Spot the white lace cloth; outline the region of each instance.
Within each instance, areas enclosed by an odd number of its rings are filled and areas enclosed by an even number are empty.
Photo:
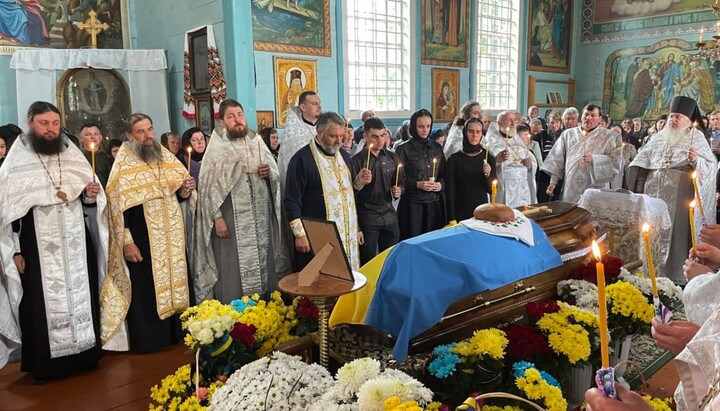
[[[471,218],[463,221],[460,223],[471,229],[487,233],[493,235],[512,238],[520,241],[530,246],[534,246],[534,237],[532,223],[519,210],[513,210],[516,219],[506,223],[497,223]]]
[[[10,63],[10,68],[18,70],[64,70],[72,68],[118,69],[132,71],[149,71],[164,70],[168,67],[164,50],[87,49],[69,49],[65,50],[49,49],[24,49],[15,51]]]
[[[642,260],[643,267],[647,267],[647,259],[641,231],[643,223],[648,222],[651,226],[651,247],[656,273],[660,276],[664,271],[664,266],[668,255],[671,226],[671,220],[665,202],[647,195],[601,189],[588,189],[583,194],[578,205],[591,212],[601,225],[608,229],[608,242],[613,255],[622,259],[626,262]]]

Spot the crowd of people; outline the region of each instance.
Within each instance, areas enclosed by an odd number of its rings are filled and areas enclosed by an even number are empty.
[[[393,134],[370,109],[362,113],[362,125],[355,128],[340,114],[323,111],[319,94],[305,90],[289,111],[281,145],[276,129],[250,130],[242,104],[229,98],[219,105],[219,124],[210,137],[197,127],[181,133],[165,132],[158,143],[151,118],[139,112],[129,118],[126,141],[103,142],[100,126],[90,123],[77,130],[77,145],[61,126],[59,109],[47,102],[35,102],[27,112],[27,133],[0,127],[0,253],[4,278],[0,290],[0,365],[21,346],[23,371],[31,372],[38,382],[97,365],[101,349],[150,353],[181,339],[178,315],[193,303],[213,298],[226,302],[254,293],[266,295],[277,288],[278,278],[303,268],[313,255],[302,221],[303,217],[334,221],[351,268],[355,270],[398,242],[471,218],[475,207],[488,202],[495,183],[498,203],[519,207],[555,199],[577,204],[586,188],[623,188],[657,197],[667,202],[673,222],[668,271],[684,272],[688,281],[720,266],[713,261],[720,234],[713,212],[697,222],[702,241],[696,260],[688,260],[689,224],[683,204],[696,197],[690,171],[699,172],[699,196],[708,209],[715,204],[719,113],[709,114],[709,132],[705,132],[695,100],[676,96],[666,117],[660,118],[651,134],[640,136],[643,125],[613,125],[598,106],[589,104],[580,111],[573,108],[540,119],[538,107],[531,107],[526,118],[516,111],[502,111],[494,118],[484,113],[478,101],[467,101],[446,129],[434,128],[433,113],[420,108]],[[5,157],[5,142],[13,144]]]

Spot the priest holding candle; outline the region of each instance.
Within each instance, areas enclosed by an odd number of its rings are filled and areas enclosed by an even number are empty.
[[[270,151],[261,141],[262,137],[249,129],[242,104],[229,98],[220,104],[219,113],[223,127],[215,130],[206,150],[201,168],[193,244],[193,256],[196,293],[198,300],[214,298],[226,303],[243,296],[255,293],[267,295],[276,289],[278,278],[289,272],[289,251],[284,247],[282,234],[279,171]]]
[[[433,122],[432,114],[424,108],[417,111],[411,116],[409,130],[412,138],[401,144],[397,147],[396,152],[403,164],[403,171],[405,176],[404,191],[398,209],[398,213],[401,241],[427,232],[442,228],[446,222],[443,194],[445,182],[445,159],[442,146],[428,138]]]
[[[672,230],[669,254],[664,269],[660,269],[660,274],[670,278],[677,284],[684,285],[687,281],[683,274],[683,266],[691,248],[690,235],[690,225],[688,217],[688,205],[694,199],[707,206],[715,203],[717,159],[712,152],[700,128],[703,123],[696,103],[692,98],[677,96],[672,100],[667,125],[639,150],[638,154],[628,168],[626,179],[628,188],[634,192],[647,194],[665,201],[672,221]],[[702,214],[697,208],[694,217],[694,228],[698,233],[703,224]],[[715,212],[705,214],[706,223],[715,223]],[[692,173],[696,173],[696,184],[693,184]],[[698,129],[693,128],[693,121],[697,121]]]
[[[366,119],[363,125],[363,137],[365,141],[365,147],[354,155],[351,160],[353,167],[361,173],[368,173],[371,181],[364,183],[362,179],[357,179],[354,185],[359,226],[365,240],[359,245],[360,259],[360,264],[364,265],[379,253],[399,242],[400,230],[396,211],[393,205],[393,200],[399,199],[402,193],[401,185],[404,181],[404,175],[398,155],[387,149],[388,138],[383,121],[375,116]]]

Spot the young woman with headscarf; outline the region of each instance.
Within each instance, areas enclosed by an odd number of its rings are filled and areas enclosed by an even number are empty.
[[[462,131],[462,150],[451,155],[447,163],[445,173],[447,216],[448,222],[455,222],[467,219],[473,216],[473,212],[477,205],[488,203],[488,194],[491,190],[491,183],[495,178],[495,157],[488,154],[486,163],[486,150],[480,145],[483,137],[483,125],[481,120],[472,117],[466,122]]]
[[[403,165],[402,170],[405,177],[404,188],[398,209],[398,215],[400,230],[400,239],[402,240],[432,231],[443,227],[446,222],[443,197],[445,162],[442,147],[437,143],[428,138],[432,128],[433,118],[431,113],[425,109],[420,109],[411,116],[409,130],[412,138],[398,146],[396,152],[400,158]]]

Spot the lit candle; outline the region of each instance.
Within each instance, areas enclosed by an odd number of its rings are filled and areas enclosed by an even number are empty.
[[[190,172],[191,166],[191,158],[192,148],[193,147],[189,146],[187,148],[187,166],[188,172]]]
[[[720,21],[718,22],[717,22],[715,27],[716,29],[716,33],[720,35]],[[716,6],[720,5],[720,2],[717,2],[716,0]]]
[[[596,266],[597,278],[598,298],[599,312],[598,310],[601,357],[602,368],[609,368],[609,363],[607,313],[606,301],[604,265],[601,261],[601,255],[599,247],[596,241],[592,241],[592,245],[593,253],[597,261]]]
[[[697,204],[699,207],[701,213],[701,217],[705,220],[705,214],[703,205],[702,200],[701,193],[698,188],[697,177],[697,171],[694,171],[691,176],[692,178],[693,185],[695,190],[695,196],[697,200]]]
[[[435,179],[436,173],[436,168],[437,158],[433,158],[432,176],[433,179]]]
[[[697,122],[694,122],[693,125],[693,127],[691,131],[691,147],[694,147],[694,140],[695,132],[697,128]]]
[[[366,169],[369,169],[369,165],[370,159],[371,151],[374,146],[374,144],[370,144],[368,147],[368,151],[366,165]]]
[[[510,138],[511,137],[510,132],[510,128],[508,127],[506,127],[506,137]]]
[[[497,180],[493,180],[492,184],[491,195],[491,203],[492,207],[495,207],[497,190],[497,184],[498,184]]]
[[[699,41],[697,42],[702,43],[703,41],[704,27],[702,27],[700,31],[699,37]],[[716,27],[717,29],[717,26]]]
[[[654,297],[658,297],[658,291],[657,286],[654,266],[650,244],[650,226],[648,223],[644,223],[642,229],[647,261],[648,263],[648,269],[651,281],[652,291]]]
[[[689,208],[689,215],[690,231],[692,243],[692,253],[695,253],[696,247],[695,225],[694,210],[696,205],[696,201],[694,200],[690,203]]]
[[[489,151],[489,143],[487,147],[485,147],[486,154],[485,155],[485,163],[489,162],[488,161]]]
[[[96,152],[95,143],[93,142],[90,143],[91,158],[92,170],[93,178],[93,182],[95,182],[95,150]]]
[[[402,163],[399,163],[397,166],[396,173],[395,186],[398,186],[399,179],[399,175],[401,167],[402,167]]]

